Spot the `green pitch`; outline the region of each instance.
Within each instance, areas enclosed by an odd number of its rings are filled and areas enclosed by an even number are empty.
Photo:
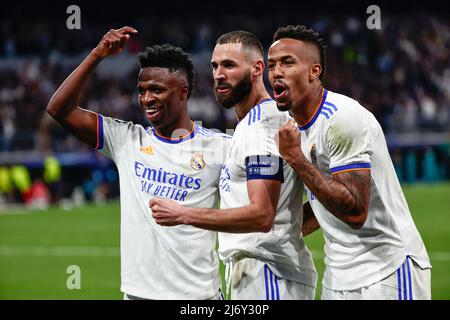
[[[120,289],[119,226],[120,219],[118,202],[101,206],[90,205],[69,210],[54,208],[44,211],[17,211],[0,214],[0,299],[122,299]],[[432,263],[432,287],[433,299],[450,299],[450,183],[437,185],[424,185],[404,186],[404,190],[415,221],[427,247]],[[307,244],[312,251],[319,275],[323,273],[323,239],[320,231],[306,238]],[[67,273],[68,266],[78,266],[81,274],[80,281],[81,289],[67,289],[67,282],[71,283],[71,273]],[[317,297],[319,297],[321,287],[319,282]]]

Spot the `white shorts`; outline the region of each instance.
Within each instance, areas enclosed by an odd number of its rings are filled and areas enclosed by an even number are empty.
[[[346,291],[341,291],[331,290],[324,287],[322,290],[321,300],[326,300],[431,300],[431,268],[423,269],[408,256],[405,261],[394,273],[382,280],[376,283],[366,287],[354,290]]]
[[[149,300],[151,299],[147,299],[134,296],[124,293],[123,300]],[[217,295],[207,300],[224,300],[224,297],[222,292],[219,288]]]
[[[245,257],[235,262],[233,266],[227,282],[230,287],[228,299],[235,300],[313,300],[315,297],[315,288],[307,285],[278,277],[270,270],[269,266],[262,261],[252,258]]]

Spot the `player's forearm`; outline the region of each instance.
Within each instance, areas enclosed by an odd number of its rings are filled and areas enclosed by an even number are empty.
[[[262,232],[267,232],[271,230],[273,223],[274,215],[275,214],[257,205],[251,204],[249,206],[237,208],[223,209],[216,209],[196,208],[186,207],[186,219],[185,223],[199,228],[222,232],[237,233]]]
[[[312,233],[318,229],[320,228],[320,226],[315,216],[309,203],[310,202],[306,202],[303,206],[303,216],[302,233],[304,237]]]
[[[363,213],[364,209],[360,205],[356,196],[343,184],[338,181],[332,176],[330,177],[323,174],[310,162],[304,157],[304,156],[297,159],[287,160],[288,162],[309,189],[326,209],[338,218],[352,227],[356,228],[361,227],[359,221],[359,216]]]
[[[61,85],[50,100],[47,106],[48,113],[55,119],[60,119],[68,114],[78,106],[79,100],[90,77],[95,68],[102,59],[93,50],[85,59],[69,76]]]

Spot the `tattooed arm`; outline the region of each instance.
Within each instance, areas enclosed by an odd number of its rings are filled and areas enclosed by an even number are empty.
[[[370,170],[362,170],[339,173],[329,177],[324,175],[303,156],[303,159],[296,159],[292,161],[287,161],[306,185],[322,204],[336,217],[355,229],[361,228],[364,224],[367,217],[370,195]]]
[[[300,132],[289,123],[280,128],[279,133],[278,141],[280,153],[283,157],[295,171],[305,184],[327,210],[354,229],[358,229],[363,226],[367,217],[370,197],[370,185],[371,179],[369,170],[363,170],[349,171],[335,174],[329,177],[324,175],[310,162],[306,158],[301,150],[300,143]]]
[[[303,237],[305,237],[310,234],[314,232],[318,229],[320,228],[320,226],[314,214],[309,202],[307,202],[303,204],[303,216],[302,233]]]

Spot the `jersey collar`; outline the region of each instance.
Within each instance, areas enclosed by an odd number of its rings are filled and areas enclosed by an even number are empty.
[[[257,105],[260,105],[266,102],[271,101],[275,101],[271,98],[266,98],[268,99],[264,99],[260,101]]]
[[[322,94],[322,98],[320,103],[313,115],[306,123],[299,126],[299,129],[303,131],[311,127],[315,122],[319,115],[325,101],[326,101],[327,93],[328,91],[325,89],[323,89]]]
[[[192,121],[193,125],[193,127],[191,131],[185,135],[178,138],[164,137],[166,136],[161,135],[158,133],[156,131],[153,127],[149,127],[147,131],[151,131],[154,136],[159,140],[166,143],[172,144],[176,144],[192,139],[198,131],[198,127],[196,123]]]

